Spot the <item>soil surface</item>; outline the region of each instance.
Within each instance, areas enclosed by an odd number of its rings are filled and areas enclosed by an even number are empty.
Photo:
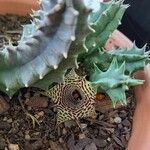
[[[133,99],[132,94],[128,94],[128,102],[127,106],[122,107],[114,109],[110,107],[112,107],[109,100],[103,99],[98,102],[97,114],[98,114],[97,118],[93,120],[89,118],[83,119],[80,120],[80,127],[73,121],[67,122],[62,124],[58,127],[55,126],[56,120],[56,115],[57,111],[53,104],[47,97],[43,97],[40,93],[40,90],[35,88],[30,88],[26,89],[24,88],[14,95],[10,101],[7,96],[2,93],[0,95],[0,150],[123,150],[126,148],[130,135],[132,122],[132,118],[134,109],[134,103]],[[22,29],[20,26],[26,22],[29,22],[30,18],[14,16],[7,15],[9,16],[0,16],[0,48],[12,41],[14,46],[17,44],[16,40],[19,40]]]

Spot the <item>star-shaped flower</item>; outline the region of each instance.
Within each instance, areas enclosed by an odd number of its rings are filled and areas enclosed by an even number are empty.
[[[71,70],[70,72],[65,78],[63,83],[58,84],[46,92],[44,94],[51,98],[54,103],[56,104],[57,108],[57,125],[58,125],[66,121],[73,120],[77,120],[80,118],[91,117],[95,118],[96,114],[94,105],[96,92],[90,83],[84,78],[86,77],[81,77],[76,74],[74,70]]]

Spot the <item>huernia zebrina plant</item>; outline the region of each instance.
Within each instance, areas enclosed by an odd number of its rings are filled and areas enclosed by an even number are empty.
[[[128,87],[144,83],[143,81],[132,78],[132,74],[136,71],[144,68],[145,65],[148,60],[148,53],[144,51],[146,47],[138,48],[134,45],[132,49],[113,49],[109,52],[104,49],[104,45],[113,32],[121,22],[121,19],[128,5],[123,4],[123,0],[114,0],[107,3],[101,3],[97,0],[94,0],[98,9],[93,11],[90,4],[86,3],[86,0],[41,0],[41,9],[32,13],[33,21],[29,24],[23,26],[23,33],[21,38],[18,42],[18,46],[6,45],[0,53],[0,90],[6,93],[11,97],[16,91],[23,87],[37,87],[46,90],[45,95],[49,96],[54,102],[58,109],[58,116],[57,123],[59,124],[65,121],[73,119],[78,119],[84,117],[91,117],[95,115],[94,100],[96,92],[102,92],[108,95],[111,99],[114,106],[119,102],[126,105],[126,100],[125,91],[130,88]],[[74,69],[85,70],[87,76],[78,76]],[[59,83],[49,89],[53,82]]]

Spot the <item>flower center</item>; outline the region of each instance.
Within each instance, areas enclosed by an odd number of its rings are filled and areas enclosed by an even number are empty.
[[[72,93],[72,99],[71,97],[72,102],[74,105],[78,105],[82,99],[82,97],[80,93],[76,88]]]

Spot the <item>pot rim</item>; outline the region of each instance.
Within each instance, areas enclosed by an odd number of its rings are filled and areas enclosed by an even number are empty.
[[[0,15],[4,15],[8,14],[19,15],[24,16],[29,14],[32,13],[32,10],[37,10],[39,8],[39,4],[38,0],[0,0]]]

